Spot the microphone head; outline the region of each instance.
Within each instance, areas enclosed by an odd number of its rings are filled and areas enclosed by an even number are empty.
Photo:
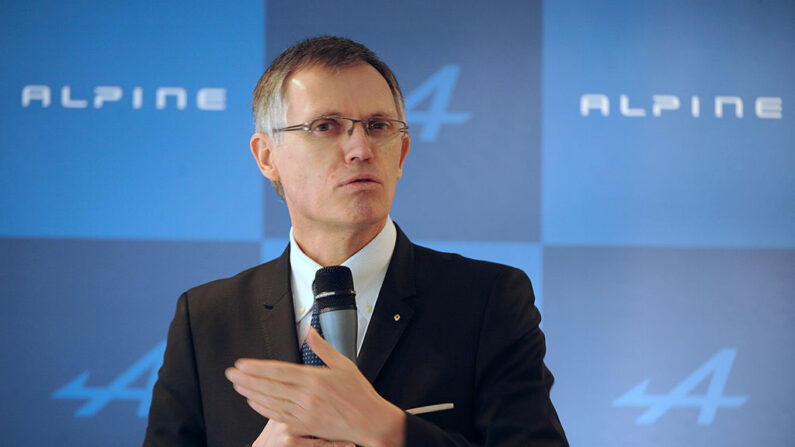
[[[345,266],[330,266],[319,269],[316,273],[312,286],[313,293],[315,297],[326,292],[343,293],[354,293],[353,280],[351,270]]]
[[[355,309],[355,291],[353,287],[353,280],[351,270],[345,266],[330,266],[318,270],[312,285],[313,293],[321,313],[328,311],[344,309]]]

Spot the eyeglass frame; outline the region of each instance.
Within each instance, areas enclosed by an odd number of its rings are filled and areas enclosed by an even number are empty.
[[[272,130],[273,133],[295,131],[301,130],[312,134],[311,125],[316,121],[326,119],[348,120],[352,122],[351,128],[347,130],[348,136],[351,136],[357,123],[361,123],[366,136],[370,137],[369,123],[373,121],[388,121],[398,123],[403,126],[396,132],[395,136],[399,133],[407,134],[409,127],[405,121],[388,118],[383,118],[357,119],[331,115],[329,116],[322,116],[315,118],[308,122],[288,126]]]

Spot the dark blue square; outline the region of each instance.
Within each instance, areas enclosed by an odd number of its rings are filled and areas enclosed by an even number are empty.
[[[270,62],[287,47],[304,38],[325,34],[349,37],[366,45],[378,54],[395,72],[408,103],[416,102],[408,114],[412,143],[392,208],[392,217],[414,238],[441,240],[501,240],[537,242],[540,236],[540,128],[541,2],[518,2],[507,8],[484,2],[455,5],[433,2],[410,1],[388,5],[375,5],[346,0],[331,2],[313,2],[310,7],[296,12],[296,3],[280,1],[267,2],[266,61]],[[284,237],[289,224],[285,207],[271,191],[266,196],[265,237]],[[443,112],[427,121],[418,112],[428,112],[437,99]],[[445,100],[445,89],[451,89],[449,97]]]

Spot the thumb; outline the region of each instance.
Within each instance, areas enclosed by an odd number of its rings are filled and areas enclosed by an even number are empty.
[[[337,441],[330,441],[318,439],[311,445],[318,447],[355,447],[355,444],[349,442]]]
[[[331,369],[339,368],[346,361],[350,362],[351,361],[340,353],[319,334],[314,328],[310,327],[307,333],[307,342],[312,351]]]

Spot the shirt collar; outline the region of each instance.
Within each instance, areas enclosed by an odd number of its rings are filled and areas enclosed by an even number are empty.
[[[341,264],[351,269],[356,291],[360,292],[371,289],[376,281],[382,281],[394,250],[397,234],[395,226],[391,218],[387,216],[387,221],[383,228],[376,237],[356,253]],[[297,321],[301,320],[312,309],[314,298],[311,287],[317,270],[323,268],[303,252],[296,242],[291,227],[290,234],[290,248],[291,282],[295,315]],[[373,307],[377,297],[377,293],[357,294],[356,300],[358,308]]]

